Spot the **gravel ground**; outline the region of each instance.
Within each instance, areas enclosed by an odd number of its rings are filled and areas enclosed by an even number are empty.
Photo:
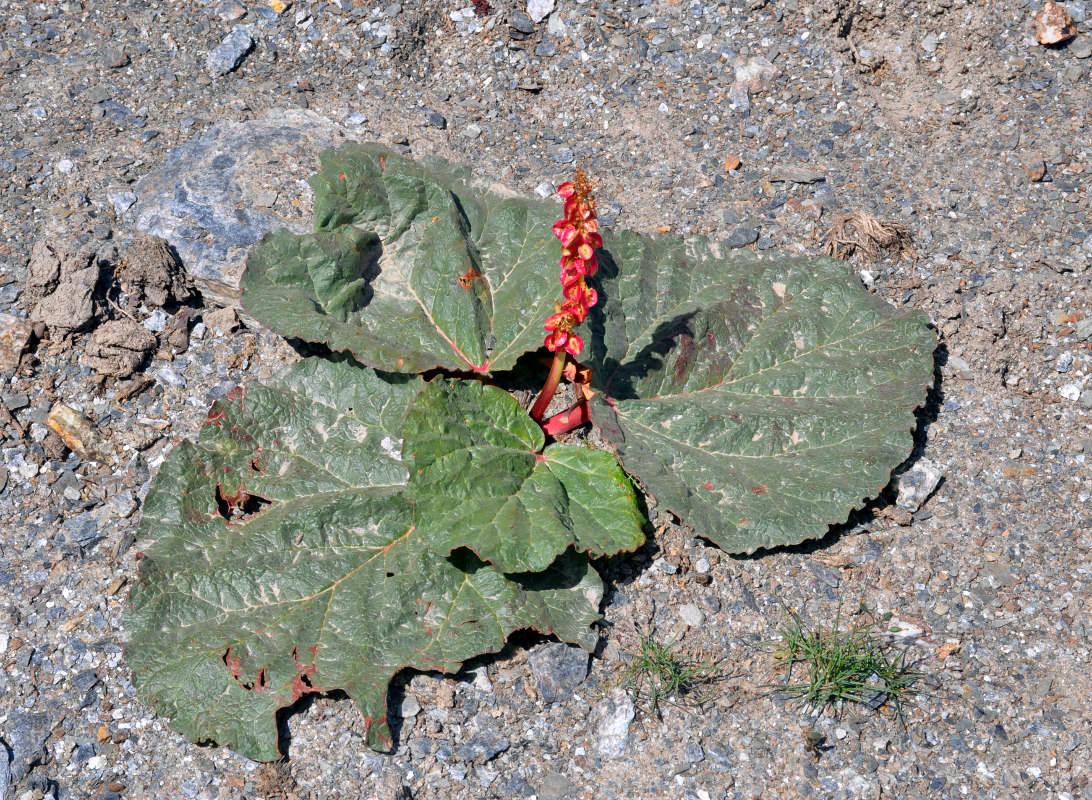
[[[1092,591],[1091,369],[1092,149],[1092,2],[1067,4],[1079,34],[1059,47],[1034,41],[1034,2],[969,3],[964,0],[770,0],[708,5],[687,0],[584,3],[552,0],[506,3],[221,2],[0,2],[0,314],[3,440],[0,451],[0,798],[564,798],[951,797],[1076,798],[1089,795],[1092,725],[1087,607]],[[87,364],[88,332],[22,321],[37,301],[25,278],[32,245],[44,240],[114,265],[129,246],[134,182],[166,164],[167,154],[217,125],[305,108],[341,124],[349,135],[462,162],[526,194],[548,191],[582,162],[599,178],[602,215],[623,228],[705,234],[738,245],[821,253],[820,235],[838,215],[861,210],[908,227],[916,253],[857,263],[867,286],[894,304],[927,310],[941,334],[937,386],[920,416],[918,453],[944,473],[939,488],[918,511],[899,513],[891,491],[819,543],[743,558],[725,555],[662,515],[645,550],[609,567],[603,644],[592,659],[540,637],[519,634],[502,654],[472,663],[456,678],[409,674],[395,686],[397,753],[380,756],[363,746],[363,721],[343,696],[312,697],[283,721],[288,761],[263,767],[221,748],[191,746],[136,699],[123,658],[122,614],[136,569],[134,535],[147,482],[177,440],[194,435],[210,400],[297,357],[277,336],[236,322],[207,298],[189,321],[189,342],[153,303],[92,311],[160,328],[149,362],[133,378],[109,377]],[[858,706],[815,719],[761,687],[777,678],[774,650],[787,607],[815,626],[863,605],[882,618],[889,638],[925,676],[899,718]],[[708,691],[664,705],[659,716],[617,682],[645,630],[716,666]],[[84,412],[99,438],[75,455],[44,424],[57,401]]]

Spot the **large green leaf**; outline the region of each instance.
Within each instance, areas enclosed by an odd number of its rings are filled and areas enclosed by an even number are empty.
[[[283,230],[263,239],[252,251],[243,281],[245,309],[276,332],[352,352],[362,362],[385,371],[420,372],[435,367],[483,373],[510,369],[520,355],[542,346],[542,325],[560,294],[557,278],[560,247],[550,228],[561,210],[550,202],[522,200],[501,187],[472,179],[467,171],[438,160],[411,161],[376,145],[351,144],[322,154],[322,172],[312,178],[316,210],[316,233],[299,237]]]
[[[828,259],[807,259],[778,252],[724,252],[704,238],[659,237],[607,231],[599,255],[600,271],[591,282],[601,298],[580,330],[600,394],[592,403],[593,420],[616,446],[625,467],[665,506],[729,551],[747,551],[815,538],[888,483],[891,471],[910,453],[914,414],[931,382],[935,337],[921,313],[899,311],[866,292],[848,265]],[[304,240],[280,233],[254,252],[247,284],[252,311],[277,330],[351,350],[375,366],[408,371],[436,366],[484,371],[506,369],[520,352],[540,348],[541,327],[557,296],[555,243],[549,229],[556,210],[537,201],[521,201],[440,161],[413,163],[369,145],[326,153],[323,173],[315,178],[318,233]],[[466,289],[457,280],[466,263],[485,274]]]
[[[198,444],[185,442],[168,458],[148,495],[138,543],[145,557],[126,624],[132,638],[125,651],[139,695],[170,717],[172,726],[194,742],[216,741],[261,761],[278,758],[276,712],[308,692],[345,689],[364,713],[371,746],[389,745],[386,700],[388,681],[403,667],[453,672],[468,658],[500,649],[509,633],[524,627],[550,632],[591,649],[597,640],[590,626],[597,617],[602,584],[585,557],[569,552],[539,575],[505,576],[464,550],[445,558],[424,545],[413,526],[413,508],[401,491],[408,475],[400,460],[400,431],[406,407],[423,383],[400,376],[381,376],[351,363],[308,359],[269,384],[218,401]]]
[[[588,318],[585,355],[594,370],[596,395],[591,417],[647,491],[703,535],[730,552],[748,552],[818,537],[889,482],[891,471],[910,454],[916,410],[932,381],[935,338],[924,313],[901,311],[865,291],[848,264],[833,259],[792,257],[780,252],[724,251],[704,238],[683,238],[606,233],[596,283],[601,300]]]
[[[644,542],[644,518],[638,509],[634,489],[614,453],[558,443],[546,447],[542,430],[507,392],[475,381],[448,381],[438,377],[416,398],[404,425],[405,453],[411,476],[407,496],[416,504],[418,532],[428,545],[443,555],[464,546],[504,572],[540,572],[570,547],[596,557],[638,548]]]

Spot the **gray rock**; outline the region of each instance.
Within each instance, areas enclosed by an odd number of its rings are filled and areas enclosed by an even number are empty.
[[[17,411],[30,405],[30,396],[24,393],[7,393],[2,396],[2,401],[5,407],[10,411]]]
[[[571,697],[574,691],[588,675],[590,655],[581,648],[563,643],[551,643],[540,646],[531,652],[529,660],[533,676],[542,699],[547,703],[561,702]]]
[[[1092,317],[1085,318],[1077,323],[1074,334],[1079,341],[1087,341],[1092,339]]]
[[[118,69],[127,65],[131,62],[124,48],[118,47],[106,47],[101,54],[101,65],[110,69]]]
[[[27,712],[17,711],[11,714],[5,726],[11,752],[10,772],[13,783],[19,783],[45,756],[45,745],[53,726],[52,718],[45,712]]]
[[[920,509],[923,504],[936,488],[943,476],[942,472],[937,465],[925,458],[919,460],[907,471],[896,478],[895,483],[898,493],[896,503],[897,507],[913,513]]]
[[[1081,36],[1071,41],[1068,47],[1068,51],[1075,57],[1079,59],[1086,59],[1092,56],[1092,38],[1085,36]]]
[[[493,731],[486,731],[459,747],[455,755],[464,762],[485,763],[511,747],[509,740],[498,735]]]
[[[775,166],[771,171],[768,177],[769,182],[791,182],[804,184],[808,184],[826,180],[826,174],[803,167],[802,166]]]
[[[635,708],[627,691],[621,687],[614,687],[607,696],[595,706],[592,716],[595,727],[595,745],[602,758],[616,759],[624,756],[628,747],[630,725],[635,715]]]
[[[100,533],[98,516],[93,512],[83,512],[66,520],[63,525],[66,538],[85,551],[92,549],[106,537]]]
[[[652,567],[668,575],[676,574],[678,568],[662,557],[659,557],[654,561]]]
[[[558,772],[552,772],[544,775],[538,791],[538,797],[542,800],[562,800],[571,796],[574,791],[578,788],[576,784],[563,774]]]
[[[514,30],[524,34],[530,34],[534,32],[534,23],[528,16],[520,12],[516,11],[509,18],[508,24]]]
[[[963,359],[957,356],[949,355],[947,361],[947,366],[957,375],[964,380],[973,380],[973,374],[969,364]]]
[[[136,203],[137,197],[132,191],[120,191],[108,192],[107,196],[114,208],[115,214],[120,217]]]
[[[732,231],[722,244],[729,248],[737,248],[749,245],[757,241],[759,237],[759,233],[755,228],[739,227]]]
[[[254,41],[247,25],[237,25],[233,29],[217,48],[209,54],[206,64],[206,68],[216,75],[226,74],[239,66],[254,46]]]
[[[156,372],[156,378],[167,385],[183,389],[186,385],[186,379],[176,371],[168,367],[164,367]]]
[[[162,237],[169,242],[210,305],[238,306],[240,283],[249,249],[265,234],[282,227],[299,234],[313,230],[313,196],[305,180],[319,169],[319,153],[346,140],[342,127],[307,110],[279,110],[264,118],[241,123],[221,123],[210,128],[197,139],[170,152],[164,167],[140,179],[133,188],[139,199],[131,214],[134,228]],[[256,199],[273,189],[282,199],[271,208],[257,208]]]
[[[95,686],[100,682],[96,671],[92,669],[84,671],[78,674],[71,679],[72,686],[76,689],[86,692]]]
[[[0,800],[7,800],[9,786],[11,782],[11,770],[7,743],[0,739]]]
[[[427,124],[442,130],[447,128],[447,120],[441,113],[429,110],[426,115]]]

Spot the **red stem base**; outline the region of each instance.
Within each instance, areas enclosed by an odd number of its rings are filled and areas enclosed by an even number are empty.
[[[580,427],[591,421],[590,408],[587,400],[581,400],[571,408],[553,416],[541,424],[543,430],[548,436],[556,437]]]

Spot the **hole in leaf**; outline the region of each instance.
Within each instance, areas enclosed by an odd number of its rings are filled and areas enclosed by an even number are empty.
[[[252,494],[241,488],[233,495],[226,493],[222,485],[218,484],[215,490],[215,500],[218,514],[226,521],[230,523],[245,520],[259,513],[271,504],[271,501],[261,496]]]
[[[266,667],[260,668],[254,681],[242,683],[241,686],[248,691],[255,691],[260,692],[264,691],[267,685],[266,672]]]
[[[240,659],[236,656],[232,656],[232,647],[229,646],[222,655],[221,659],[235,680],[239,680],[241,673],[241,664]]]

